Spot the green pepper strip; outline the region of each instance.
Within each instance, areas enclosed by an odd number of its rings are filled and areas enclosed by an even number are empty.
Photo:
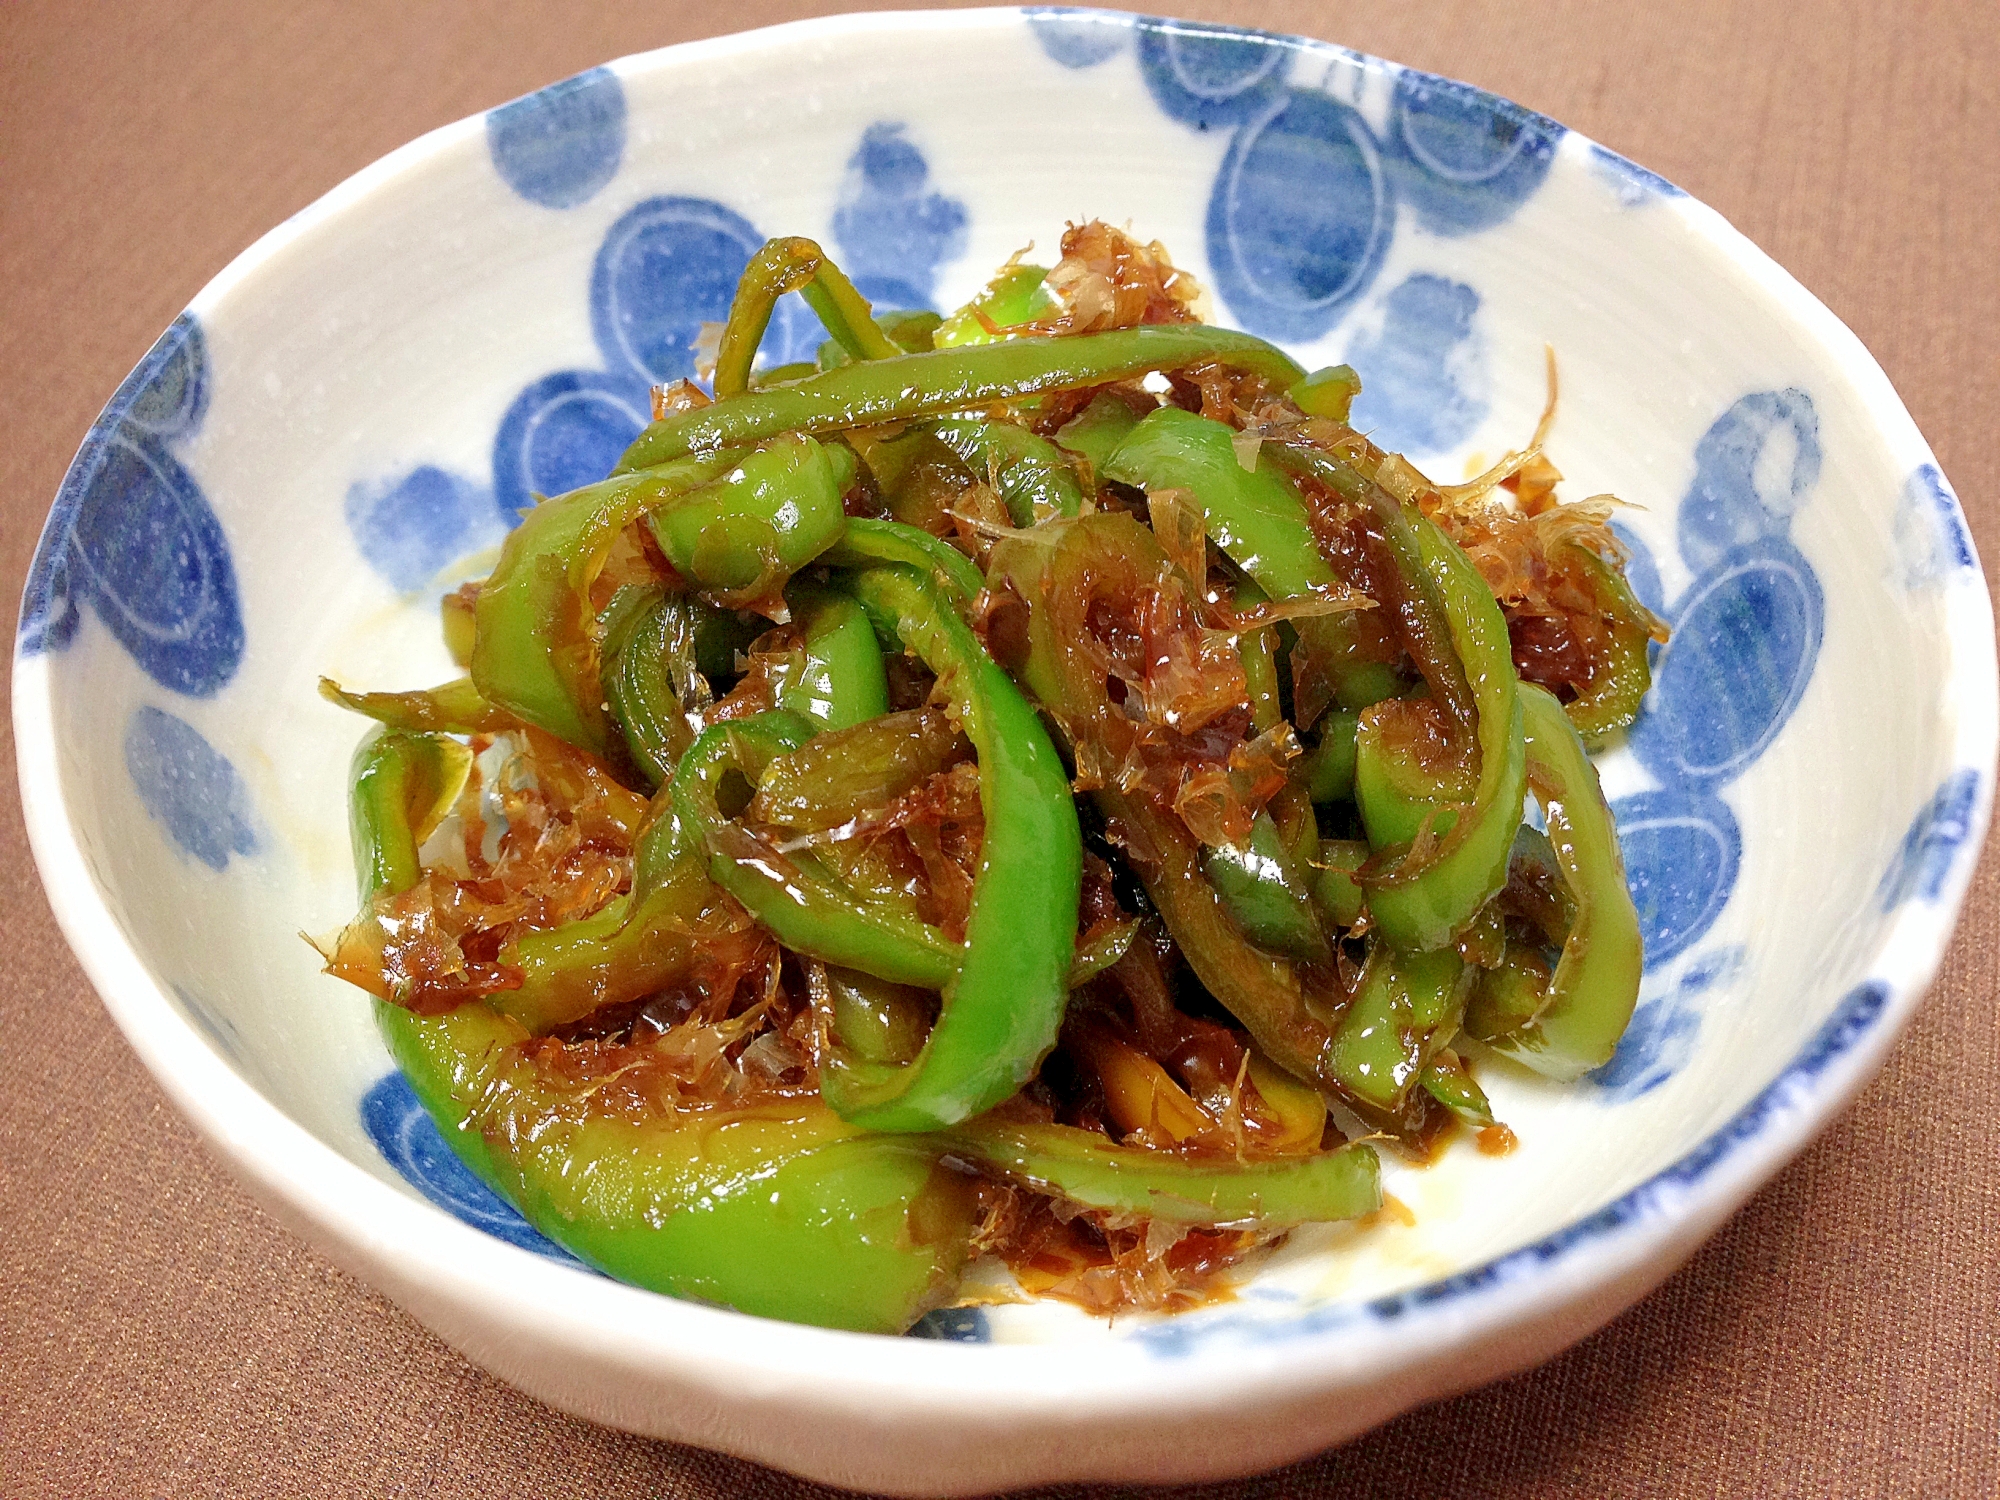
[[[382,895],[402,894],[423,878],[417,851],[458,800],[474,759],[466,746],[440,736],[391,730],[371,731],[358,747],[350,769],[350,833],[363,905]]]
[[[961,1176],[940,1166],[937,1142],[859,1134],[815,1102],[633,1122],[589,1114],[580,1120],[524,1054],[525,1029],[476,1001],[428,1018],[377,1001],[376,1019],[390,1051],[447,1142],[472,1171],[518,1208],[539,1231],[613,1276],[650,1289],[795,1322],[895,1334],[949,1295],[963,1266],[975,1208]],[[369,741],[357,757],[352,801],[356,860],[366,896],[399,891],[419,877],[416,854],[428,794],[404,795],[433,781],[424,764],[442,752],[416,736],[390,734]]]
[[[1292,957],[1315,962],[1332,962],[1332,952],[1313,905],[1307,872],[1318,853],[1317,825],[1296,788],[1288,785],[1274,800],[1272,810],[1259,813],[1243,846],[1211,848],[1204,857],[1204,872],[1251,941]],[[1237,643],[1250,699],[1252,728],[1263,734],[1283,723],[1277,669],[1268,628],[1245,632]],[[1236,587],[1235,604],[1240,611],[1267,602],[1262,589],[1247,581]],[[1293,836],[1287,839],[1272,812],[1282,813]]]
[[[1016,527],[1026,527],[1053,516],[1075,516],[1079,511],[1082,493],[1068,461],[1056,446],[1019,424],[972,418],[945,418],[933,425],[937,437],[980,478],[991,478]]]
[[[1525,786],[1525,751],[1517,680],[1506,622],[1485,581],[1469,558],[1413,504],[1401,502],[1338,457],[1315,448],[1280,448],[1280,457],[1331,484],[1339,493],[1369,502],[1406,579],[1442,620],[1447,674],[1436,660],[1421,663],[1438,696],[1449,704],[1462,686],[1475,720],[1472,730],[1479,752],[1479,777],[1471,802],[1421,861],[1399,852],[1362,877],[1377,930],[1393,946],[1410,951],[1443,948],[1505,883],[1508,856],[1521,816]],[[1357,743],[1357,795],[1374,782],[1360,767],[1385,751],[1364,720]],[[1370,800],[1361,801],[1364,826],[1371,823]]]
[[[744,814],[753,821],[809,833],[830,831],[904,795],[970,752],[964,737],[941,709],[927,707],[876,716],[842,729],[819,733],[796,749],[772,759],[760,771],[755,794]]]
[[[701,953],[700,931],[720,895],[706,877],[699,845],[663,797],[655,799],[653,814],[636,847],[633,889],[589,917],[519,935],[502,949],[500,961],[520,971],[520,985],[489,995],[487,1003],[537,1036],[590,1015],[602,1007],[634,1000],[682,981],[692,970]]]
[[[1240,435],[1226,424],[1173,407],[1163,407],[1147,415],[1115,450],[1105,471],[1109,479],[1153,490],[1177,489],[1189,492],[1201,507],[1208,536],[1272,599],[1293,600],[1340,593],[1340,582],[1317,545],[1303,502],[1272,458],[1260,451],[1253,471],[1243,468],[1233,442]],[[1357,658],[1355,628],[1346,614],[1304,617],[1295,622],[1301,648],[1325,660],[1338,704],[1353,710],[1392,694],[1399,685],[1390,665]],[[1301,706],[1299,729],[1310,729],[1323,704]]]
[[[1609,1060],[1633,1013],[1643,968],[1643,945],[1638,919],[1625,877],[1615,827],[1581,738],[1554,697],[1536,686],[1521,687],[1532,767],[1531,784],[1544,807],[1550,841],[1574,903],[1575,915],[1540,1012],[1531,1024],[1491,1043],[1493,1048],[1554,1079],[1568,1082]]]
[[[1331,963],[1333,954],[1313,906],[1310,889],[1268,812],[1257,815],[1244,846],[1208,848],[1203,858],[1202,871],[1247,937],[1256,945],[1305,961]]]
[[[941,1012],[917,1061],[903,1068],[866,1064],[823,1070],[823,1090],[844,1118],[880,1130],[915,1130],[955,1124],[1011,1096],[1029,1079],[1058,1036],[1073,962],[1081,876],[1081,836],[1067,773],[1037,714],[972,633],[947,595],[918,570],[885,564],[854,573],[845,581],[885,638],[898,641],[938,675],[938,687],[976,750],[985,827],[958,972],[943,989]]]
[[[1560,549],[1574,557],[1611,624],[1610,649],[1604,661],[1594,664],[1591,681],[1565,709],[1571,722],[1591,746],[1635,721],[1651,682],[1649,644],[1664,629],[1638,599],[1621,571],[1587,547],[1572,543]]]
[[[1470,1127],[1481,1130],[1496,1123],[1489,1100],[1456,1052],[1448,1047],[1435,1052],[1426,1063],[1421,1077],[1422,1085],[1429,1094]]]
[[[1247,1162],[1163,1158],[1160,1152],[1117,1146],[1096,1132],[1055,1124],[1021,1124],[989,1118],[971,1122],[945,1134],[951,1149],[1091,1208],[1187,1224],[1283,1226],[1355,1218],[1381,1207],[1380,1161],[1373,1147],[1361,1141],[1299,1160]]]
[[[841,496],[853,476],[853,457],[844,447],[823,445],[809,437],[782,435],[742,457],[739,463],[707,485],[649,509],[648,521],[658,542],[675,569],[713,592],[751,594],[774,591],[790,574],[809,563],[840,537],[845,525]]]
[[[1360,394],[1362,384],[1359,376],[1350,365],[1342,364],[1315,370],[1288,389],[1287,397],[1306,414],[1347,423],[1353,400]]]
[[[1252,944],[1201,870],[1201,850],[1179,819],[1156,809],[1150,802],[1107,785],[1091,793],[1110,825],[1130,828],[1131,864],[1198,979],[1247,1030],[1264,1054],[1286,1071],[1338,1097],[1341,1085],[1330,1065],[1332,1034],[1327,1018],[1341,997],[1308,986],[1295,965]],[[1166,557],[1153,533],[1127,514],[1103,512],[1048,527],[1034,539],[1005,539],[995,549],[992,568],[1029,607],[1028,656],[1021,669],[1025,683],[1074,743],[1098,736],[1100,724],[1117,724],[1123,713],[1110,702],[1103,672],[1074,646],[1085,624],[1058,611],[1087,608],[1100,572],[1114,585],[1158,579]]]
[[[1130,401],[1110,392],[1099,392],[1084,409],[1056,432],[1055,441],[1061,448],[1079,455],[1088,462],[1093,479],[1101,484],[1112,455],[1141,419],[1141,414]]]
[[[1210,362],[1266,376],[1284,385],[1298,378],[1300,368],[1279,350],[1252,336],[1202,324],[1149,326],[1081,335],[1022,338],[980,347],[946,348],[861,362],[786,386],[754,392],[655,421],[632,444],[618,467],[621,473],[649,468],[694,453],[759,442],[786,432],[822,433],[967,409],[1018,397],[1093,386],[1151,372]]]
[[[751,257],[738,283],[718,349],[713,385],[717,399],[739,395],[749,388],[751,367],[778,299],[787,292],[798,290],[839,345],[858,360],[880,358],[900,352],[874,321],[870,305],[813,240],[797,237],[770,239]]]
[[[882,563],[902,564],[917,569],[954,597],[961,606],[971,604],[985,586],[985,577],[971,559],[941,538],[899,521],[850,518],[844,536],[823,555],[822,561],[838,568],[866,568]]]
[[[1431,1058],[1459,1028],[1471,976],[1458,954],[1450,949],[1402,955],[1381,944],[1373,946],[1336,1038],[1333,1065],[1349,1095],[1370,1107],[1378,1117],[1398,1117]]]
[[[717,801],[723,779],[733,769],[753,785],[773,759],[804,746],[812,736],[812,724],[797,715],[778,710],[713,725],[696,738],[673,778],[671,794],[678,820],[706,844],[711,879],[732,895],[786,947],[893,982],[936,990],[948,987],[961,965],[959,945],[903,908],[865,901],[809,851],[783,855],[725,815]]]
[[[1356,759],[1357,713],[1338,710],[1326,715],[1321,723],[1317,743],[1302,758],[1294,770],[1294,780],[1304,786],[1311,801],[1316,804],[1350,800],[1353,794]]]
[[[677,663],[683,676],[692,671],[696,623],[690,601],[654,593],[630,605],[630,612],[607,628],[603,643],[602,683],[607,703],[633,761],[654,789],[667,779],[694,735],[674,678]]]
[[[1043,286],[1048,269],[1034,264],[1013,264],[998,273],[979,296],[943,321],[934,334],[935,347],[992,343],[1007,336],[1005,330],[1060,310],[1060,304]]]
[[[796,582],[787,593],[795,621],[803,627],[802,660],[797,671],[784,682],[777,695],[778,706],[807,718],[820,730],[843,730],[888,713],[888,688],[882,654],[869,618],[853,600],[840,592]]]
[[[319,679],[319,695],[335,705],[373,719],[390,728],[408,731],[460,734],[498,731],[516,727],[518,720],[486,701],[469,678],[458,678],[432,689],[397,692],[349,692],[327,677]]]
[[[530,510],[506,540],[494,572],[481,587],[475,609],[476,631],[470,680],[487,701],[582,748],[601,752],[608,742],[589,589],[619,534],[642,514],[727,472],[743,455],[727,452],[676,461],[645,473],[622,476],[544,502]]]

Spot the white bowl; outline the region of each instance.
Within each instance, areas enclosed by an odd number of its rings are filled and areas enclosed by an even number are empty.
[[[57,915],[108,1006],[170,1095],[264,1201],[317,1245],[491,1370],[562,1409],[852,1485],[950,1494],[1059,1478],[1200,1478],[1269,1466],[1552,1355],[1651,1289],[1831,1117],[1878,1065],[1938,966],[1989,816],[1997,731],[1991,610],[1959,507],[1883,374],[1847,328],[1714,213],[1608,151],[1487,94],[1321,44],[1087,11],[838,17],[635,57],[430,135],[379,162],[261,240],[207,287],[111,401],[65,480],[32,571],[17,650],[14,711],[29,832]],[[340,924],[353,904],[341,786],[357,725],[314,695],[314,677],[404,686],[448,676],[434,604],[531,489],[555,492],[609,462],[764,233],[820,236],[881,304],[961,301],[1007,253],[1088,214],[1131,223],[1203,276],[1223,318],[1279,340],[1309,365],[1348,357],[1368,380],[1360,417],[1446,480],[1523,441],[1543,404],[1542,345],[1559,353],[1564,397],[1550,449],[1575,494],[1620,494],[1642,591],[1676,624],[1645,719],[1603,764],[1652,945],[1640,1013],[1614,1062],[1571,1089],[1493,1070],[1490,1091],[1523,1145],[1503,1161],[1457,1147],[1432,1169],[1390,1174],[1416,1225],[1301,1232],[1226,1306],[1106,1326],[1056,1304],[933,1318],[928,1341],[826,1333],[646,1294],[581,1270],[469,1181],[394,1080],[361,995],[322,975],[297,933]]]

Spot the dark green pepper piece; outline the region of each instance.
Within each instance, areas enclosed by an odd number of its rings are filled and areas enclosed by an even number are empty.
[[[946,447],[971,469],[975,477],[990,480],[1006,505],[1015,527],[1027,527],[1051,516],[1076,516],[1081,503],[1081,490],[1065,458],[1054,445],[1016,423],[972,418],[945,418],[934,424],[933,430]]]
[[[1372,948],[1336,1038],[1333,1065],[1349,1096],[1371,1107],[1380,1118],[1398,1118],[1431,1057],[1458,1030],[1472,976],[1458,955],[1450,950],[1400,954],[1379,943]]]
[[[1201,508],[1208,536],[1270,597],[1287,601],[1342,593],[1337,577],[1319,549],[1302,501],[1273,459],[1260,452],[1252,469],[1244,468],[1235,446],[1240,435],[1226,424],[1172,407],[1162,407],[1144,418],[1113,454],[1105,472],[1110,479],[1156,491],[1172,489],[1189,492]],[[1324,658],[1338,704],[1353,710],[1395,691],[1396,675],[1388,665],[1357,658],[1353,628],[1344,613],[1303,617],[1295,622],[1301,648]],[[1319,714],[1305,706],[1296,727],[1309,729]]]
[[[619,465],[620,474],[651,468],[692,453],[753,444],[787,433],[819,434],[982,407],[993,402],[1056,391],[1090,387],[1162,370],[1212,363],[1289,383],[1299,377],[1299,367],[1279,350],[1252,335],[1196,324],[1149,326],[1070,336],[1030,336],[982,347],[947,348],[864,361],[782,387],[759,391],[672,415],[651,424],[630,447]]]
[[[517,719],[486,701],[469,678],[460,678],[431,689],[400,692],[349,692],[327,677],[319,679],[319,695],[335,705],[376,720],[389,728],[415,732],[462,734],[498,731],[517,727]]]

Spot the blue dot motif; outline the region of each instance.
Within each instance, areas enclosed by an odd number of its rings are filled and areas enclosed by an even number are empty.
[[[1380,333],[1360,340],[1347,352],[1347,362],[1366,374],[1352,415],[1356,425],[1391,450],[1422,456],[1450,451],[1470,436],[1489,411],[1485,348],[1475,326],[1481,298],[1470,286],[1426,273],[1412,275],[1386,295]]]
[[[193,434],[207,408],[209,380],[205,343],[193,315],[183,313],[129,375],[83,441],[45,526],[24,593],[19,640],[23,654],[62,648],[73,638],[86,603],[155,683],[194,698],[210,696],[234,675],[244,648],[243,622],[230,548],[207,497],[169,446]]]
[[[1976,555],[1958,501],[1936,465],[1927,463],[1914,470],[1906,481],[1893,520],[1894,577],[1906,591],[1915,592],[1936,586],[1955,573],[1976,567]]]
[[[1746,951],[1738,945],[1707,952],[1692,959],[1673,985],[1641,998],[1611,1060],[1586,1076],[1612,1103],[1635,1099],[1655,1089],[1679,1072],[1691,1058],[1702,1022],[1700,1001],[1708,992],[1734,978],[1742,969]]]
[[[623,156],[627,127],[627,105],[621,83],[608,68],[598,67],[491,110],[486,117],[488,149],[498,173],[521,197],[543,206],[558,209],[573,207],[590,199],[615,176]]]
[[[401,1072],[386,1075],[361,1099],[360,1112],[364,1129],[388,1162],[429,1201],[466,1224],[520,1247],[573,1266],[582,1263],[534,1229],[514,1208],[499,1197],[453,1153]]]
[[[357,546],[367,563],[392,586],[407,593],[420,590],[453,560],[501,538],[505,531],[487,488],[436,466],[424,465],[392,479],[356,482],[349,490],[343,511]]]
[[[1137,54],[1145,81],[1158,106],[1173,119],[1201,130],[1241,122],[1262,111],[1276,95],[1291,47],[1281,39],[1229,26],[1150,20],[1139,24]]]
[[[232,765],[193,727],[177,717],[151,706],[141,706],[128,723],[123,749],[126,767],[143,807],[180,850],[220,873],[233,857],[256,853],[259,840],[249,792]]]
[[[1676,609],[1672,635],[1661,653],[1648,712],[1634,728],[1629,742],[1643,764],[1664,779],[1714,784],[1734,779],[1763,753],[1796,708],[1810,680],[1824,633],[1824,600],[1814,570],[1789,541],[1772,538],[1728,553],[1692,585]]]
[[[594,264],[590,293],[594,334],[608,366],[648,383],[668,382],[693,375],[694,348],[704,323],[724,321],[745,265],[764,240],[747,220],[717,202],[668,195],[644,200],[619,218],[607,233]]]
[[[976,1307],[936,1309],[921,1318],[908,1330],[907,1337],[971,1343],[987,1343],[992,1341],[990,1323],[983,1309]]]
[[[879,311],[934,308],[933,289],[938,270],[964,252],[969,217],[962,202],[932,189],[928,163],[900,123],[876,122],[868,127],[850,160],[831,226],[848,274]]]
[[[1399,187],[1425,228],[1443,235],[1463,235],[1487,229],[1507,220],[1540,185],[1547,173],[1565,128],[1543,116],[1466,84],[1411,70],[1397,79],[1390,140],[1399,168]]]
[[[1394,231],[1394,206],[1376,142],[1357,112],[1334,100],[1315,94],[1291,93],[1239,130],[1214,184],[1206,216],[1207,253],[1219,293],[1237,319],[1250,331],[1275,339],[1306,340],[1325,332],[1372,282]]]
[[[1696,475],[1678,513],[1679,550],[1690,568],[1700,573],[1716,565],[1724,555],[1747,544],[1788,534],[1791,517],[1817,482],[1822,462],[1816,409],[1809,395],[1798,389],[1754,393],[1740,399],[1712,425],[1695,449]]]
[[[1612,807],[1628,884],[1638,914],[1648,971],[1663,965],[1695,943],[1717,919],[1732,893],[1741,861],[1742,836],[1735,817],[1721,800],[1696,790],[1672,787],[1622,799]]]
[[[1129,43],[1134,22],[1130,16],[1063,6],[1028,6],[1022,13],[1039,45],[1049,58],[1068,69],[1086,69],[1111,59]]]
[[[544,377],[524,389],[505,413],[495,437],[493,506],[508,529],[541,497],[558,495],[604,478],[647,424],[651,412],[648,388],[643,381],[589,371],[562,371]]]

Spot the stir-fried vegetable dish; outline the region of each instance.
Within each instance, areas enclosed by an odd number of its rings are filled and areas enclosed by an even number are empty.
[[[954,316],[874,313],[814,243],[774,239],[750,263],[714,344],[712,386],[656,390],[654,419],[608,478],[529,509],[486,578],[444,598],[444,636],[467,675],[423,692],[322,691],[377,722],[356,755],[350,802],[363,909],[324,949],[329,971],[372,992],[390,1049],[454,1150],[544,1233],[616,1278],[777,1318],[891,1333],[964,1295],[1053,1294],[1095,1310],[1183,1308],[1226,1292],[1228,1271],[1298,1226],[1380,1210],[1380,1151],[1425,1161],[1456,1131],[1507,1145],[1471,1065],[1500,1057],[1563,1081],[1606,1062],[1634,1008],[1642,948],[1610,817],[1585,749],[1637,714],[1659,625],[1626,586],[1606,500],[1560,505],[1540,439],[1470,484],[1439,485],[1347,424],[1360,381],[1346,366],[1309,373],[1264,341],[1199,321],[1200,289],[1157,247],[1096,223],[1070,227],[1052,269],[1015,262]],[[832,335],[813,364],[754,367],[777,298],[798,290]]]

